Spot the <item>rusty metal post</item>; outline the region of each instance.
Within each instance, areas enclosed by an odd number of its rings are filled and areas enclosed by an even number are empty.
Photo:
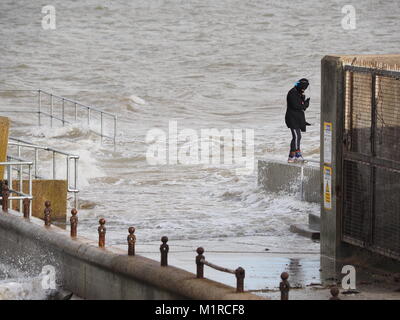
[[[128,255],[130,256],[134,256],[135,254],[135,250],[136,236],[134,235],[135,229],[134,227],[130,227],[128,230],[129,234],[127,238],[128,244]]]
[[[330,290],[330,292],[332,296],[329,300],[342,300],[338,297],[339,293],[339,289],[335,286],[336,287],[332,287]]]
[[[236,278],[237,280],[237,292],[240,293],[244,292],[244,285],[245,271],[242,267],[238,267],[235,271]]]
[[[3,181],[2,188],[2,209],[4,212],[8,212],[8,204],[9,200],[8,199],[10,194],[8,185],[7,181]]]
[[[23,203],[23,214],[24,218],[29,219],[30,215],[30,199],[26,198],[24,198]]]
[[[70,234],[73,238],[77,237],[77,232],[78,220],[77,213],[78,213],[76,209],[74,207],[71,211],[71,215],[72,215],[70,219]]]
[[[48,201],[45,201],[44,218],[45,226],[50,226],[51,224],[51,215],[52,211],[51,206],[51,202],[47,200]]]
[[[169,245],[167,244],[168,240],[168,238],[167,236],[163,236],[161,239],[162,243],[160,246],[161,260],[161,266],[168,266],[168,259]]]
[[[204,278],[204,263],[201,261],[205,259],[205,258],[203,254],[204,253],[204,249],[201,247],[200,247],[195,251],[199,254],[196,256],[197,274],[197,278]]]
[[[281,278],[282,280],[279,287],[281,292],[281,300],[289,300],[289,295],[290,285],[287,279],[289,278],[289,274],[287,272],[283,272],[281,275]]]
[[[99,221],[100,226],[98,227],[99,239],[99,246],[100,248],[104,248],[105,246],[105,238],[106,230],[105,226],[104,226],[106,222],[105,219],[101,218]]]

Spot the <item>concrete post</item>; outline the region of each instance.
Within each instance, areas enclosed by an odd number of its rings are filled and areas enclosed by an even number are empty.
[[[336,272],[336,261],[341,239],[341,175],[342,167],[341,163],[342,155],[342,141],[344,102],[344,72],[342,62],[340,56],[325,56],[321,62],[321,124],[320,139],[321,143],[320,172],[320,187],[322,197],[321,206],[320,242],[321,244],[321,269],[323,270],[322,279],[335,278]],[[324,186],[330,178],[330,183],[329,194],[325,194],[327,191]],[[329,125],[331,133],[329,138],[326,130]],[[327,154],[331,156],[327,160]]]

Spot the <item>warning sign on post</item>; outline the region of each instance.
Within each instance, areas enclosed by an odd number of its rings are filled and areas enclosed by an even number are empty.
[[[332,168],[327,166],[324,166],[324,190],[323,194],[324,200],[324,207],[327,211],[332,209]]]
[[[330,122],[324,122],[324,143],[323,147],[324,153],[324,163],[327,164],[331,164],[332,162],[332,123]]]

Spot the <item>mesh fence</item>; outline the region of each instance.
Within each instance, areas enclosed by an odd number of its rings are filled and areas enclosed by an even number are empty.
[[[343,153],[343,178],[344,186],[342,232],[343,240],[395,258],[400,259],[400,158],[399,154],[400,150],[400,73],[390,72],[386,73],[380,70],[352,67],[347,67],[345,81],[345,93],[344,132],[345,142]]]

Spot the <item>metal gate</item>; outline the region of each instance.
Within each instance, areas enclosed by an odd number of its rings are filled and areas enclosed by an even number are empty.
[[[345,66],[345,102],[342,169],[343,167],[342,240],[378,253],[400,260],[400,72],[395,72],[369,68],[350,66]]]

